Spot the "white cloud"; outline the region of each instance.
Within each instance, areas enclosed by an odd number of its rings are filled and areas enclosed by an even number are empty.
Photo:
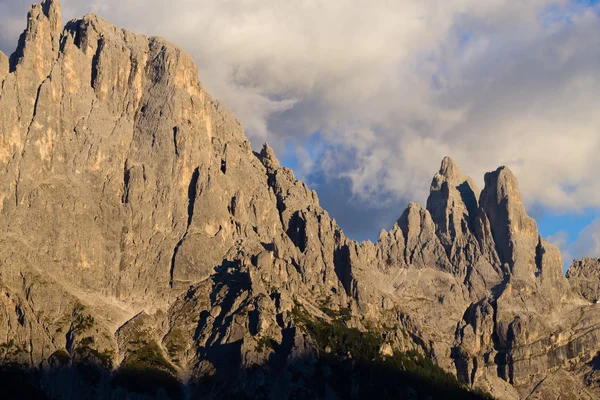
[[[349,177],[355,198],[382,204],[400,199],[424,200],[429,182],[443,156],[450,155],[481,184],[484,172],[506,164],[517,173],[526,201],[567,211],[600,204],[600,181],[595,176],[600,167],[600,112],[600,23],[597,10],[564,0],[447,0],[441,1],[305,0],[291,1],[269,0],[172,0],[168,2],[156,0],[62,0],[66,19],[94,11],[114,23],[142,33],[164,36],[189,51],[198,63],[201,80],[208,90],[231,107],[245,126],[255,145],[267,140],[280,147],[285,138],[303,144],[317,131],[331,148],[303,164],[305,173],[319,169],[333,177]],[[17,17],[23,28],[27,1],[0,0],[0,49],[18,36],[14,23]]]
[[[558,247],[561,253],[562,258],[563,262],[563,271],[566,272],[571,265],[573,260],[577,257],[581,257],[582,255],[578,253],[575,257],[572,252],[572,243],[569,243],[568,233],[564,231],[560,231],[556,233],[545,238],[551,243]]]
[[[555,234],[546,239],[556,245],[561,251],[563,258],[565,271],[569,268],[574,259],[580,259],[584,257],[596,258],[600,258],[600,217],[582,229],[573,241],[569,241],[568,234],[562,231]]]
[[[579,257],[600,257],[600,219],[596,219],[593,223],[589,225],[581,231],[576,241],[568,246],[572,249],[571,253],[575,254]]]

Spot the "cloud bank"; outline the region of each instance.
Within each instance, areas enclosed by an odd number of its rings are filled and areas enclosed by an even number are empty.
[[[573,259],[578,259],[584,256],[587,257],[600,258],[600,218],[595,218],[590,224],[583,228],[573,240],[569,240],[569,234],[565,231],[560,231],[555,234],[548,237],[548,240],[557,246],[561,251],[563,262],[563,268],[565,272],[571,266]]]
[[[529,205],[571,212],[600,205],[600,183],[598,179],[600,142],[600,10],[595,2],[558,0],[445,0],[441,1],[337,0],[261,0],[172,0],[168,2],[156,0],[61,0],[66,19],[94,11],[114,23],[145,34],[163,36],[187,50],[197,60],[203,85],[232,109],[244,125],[255,147],[269,140],[281,154],[286,144],[293,143],[298,175],[312,182],[326,198],[343,181],[353,204],[385,209],[413,200],[424,202],[430,180],[444,155],[451,155],[481,186],[485,172],[506,164],[517,174],[525,200]],[[0,0],[0,49],[10,52],[25,24],[24,17],[29,0]]]

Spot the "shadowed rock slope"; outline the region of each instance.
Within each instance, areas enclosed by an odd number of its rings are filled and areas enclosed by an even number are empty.
[[[254,154],[238,120],[203,89],[191,57],[166,41],[124,31],[91,14],[63,25],[58,1],[48,0],[31,7],[26,28],[13,55],[0,54],[0,359],[5,368],[29,369],[25,382],[35,381],[50,398],[124,398],[129,391],[139,396],[216,398],[240,393],[260,398],[307,397],[338,398],[372,395],[420,398],[451,393],[458,398],[481,397],[480,387],[500,399],[539,398],[599,398],[597,353],[600,349],[600,308],[597,304],[600,264],[592,259],[576,263],[565,279],[559,250],[539,236],[535,221],[527,215],[514,174],[504,166],[486,175],[482,193],[449,157],[434,177],[426,208],[412,202],[389,232],[382,231],[376,243],[350,241],[320,206],[317,195],[278,162],[269,146]]]

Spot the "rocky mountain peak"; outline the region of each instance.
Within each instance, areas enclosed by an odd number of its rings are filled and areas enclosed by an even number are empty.
[[[531,249],[538,241],[537,223],[527,215],[516,177],[507,167],[500,167],[496,171],[485,174],[485,186],[480,197],[480,204],[490,221],[492,233],[496,242],[502,260],[512,266],[517,265],[521,260],[523,264],[531,263],[531,252],[523,250],[526,248]]]
[[[271,171],[277,170],[280,166],[280,164],[276,157],[274,152],[272,148],[266,143],[265,143],[260,153],[261,160],[267,169]]]
[[[48,0],[30,10],[26,29],[11,59],[0,53],[0,339],[0,363],[35,369],[42,389],[52,397],[133,398],[130,376],[137,371],[150,370],[170,385],[203,398],[215,394],[229,396],[317,398],[336,391],[337,397],[395,393],[401,398],[422,389],[424,398],[437,388],[434,381],[415,387],[396,377],[361,385],[365,365],[409,365],[415,360],[434,369],[436,377],[450,372],[469,385],[489,390],[502,399],[535,398],[547,393],[547,382],[558,382],[579,398],[599,393],[592,361],[600,349],[600,319],[597,301],[598,262],[586,261],[573,266],[566,281],[559,250],[538,236],[536,224],[526,213],[516,178],[506,167],[486,175],[482,193],[448,156],[433,179],[426,208],[411,202],[390,232],[382,231],[376,243],[351,241],[320,206],[317,194],[280,163],[268,144],[255,154],[234,114],[203,90],[193,58],[163,39],[136,34],[114,26],[92,13],[61,27],[59,2]],[[478,394],[456,385],[462,398]],[[95,385],[80,372],[94,370]]]
[[[455,181],[464,180],[465,176],[464,175],[459,167],[451,157],[447,156],[442,160],[440,168],[439,173],[449,181]]]
[[[484,177],[485,185],[488,191],[495,191],[497,195],[495,195],[498,200],[508,199],[512,201],[522,203],[522,199],[517,179],[513,172],[509,168],[502,166],[495,170],[496,171],[486,173]]]
[[[469,177],[465,176],[457,164],[449,157],[445,157],[442,161],[439,172],[435,174],[430,187],[430,195],[427,202],[427,208],[434,216],[440,214],[443,208],[457,208],[464,207],[466,213],[473,217],[478,206],[478,202],[479,192],[473,180]]]
[[[11,69],[15,70],[19,64],[24,64],[22,68],[34,68],[38,79],[42,79],[48,75],[51,64],[57,55],[59,50],[59,45],[61,33],[63,28],[62,21],[61,7],[58,1],[54,0],[45,0],[40,4],[35,4],[30,7],[27,19],[27,27],[19,40],[19,44],[15,52],[11,57]],[[46,75],[42,74],[46,71]]]
[[[464,253],[469,242],[475,243],[473,232],[473,222],[477,213],[478,191],[472,179],[464,175],[456,163],[449,157],[444,157],[439,172],[435,174],[430,189],[430,194],[427,201],[427,208],[435,225],[437,235],[449,258],[461,275],[466,274],[466,266],[468,255]]]

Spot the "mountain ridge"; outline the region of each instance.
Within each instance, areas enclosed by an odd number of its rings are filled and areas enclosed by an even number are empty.
[[[67,398],[125,396],[124,388],[111,389],[107,382],[135,381],[133,371],[149,370],[170,389],[177,380],[190,384],[192,396],[211,398],[200,383],[212,378],[219,394],[245,392],[252,397],[281,397],[282,392],[307,397],[331,397],[335,384],[317,379],[330,367],[321,363],[329,354],[356,360],[360,354],[338,354],[332,349],[348,349],[391,360],[395,354],[421,354],[460,379],[465,388],[481,388],[502,399],[558,397],[599,398],[595,361],[600,347],[600,309],[595,305],[600,265],[594,261],[575,263],[565,278],[559,250],[539,235],[535,221],[527,215],[515,175],[505,166],[487,174],[482,192],[448,156],[433,179],[426,207],[411,202],[390,231],[381,231],[377,243],[351,241],[320,206],[317,195],[280,164],[269,145],[254,153],[237,118],[203,89],[191,57],[164,39],[133,34],[90,14],[63,27],[59,2],[46,0],[29,10],[27,26],[12,57],[0,53],[0,205],[0,288],[1,363],[41,370],[40,385],[47,394]],[[355,332],[377,335],[377,351],[354,346]],[[86,383],[80,366],[99,368],[97,383]],[[357,386],[355,396],[361,396],[360,373],[350,367],[349,387]],[[319,331],[345,340],[325,344]],[[406,397],[411,385],[388,389]]]

